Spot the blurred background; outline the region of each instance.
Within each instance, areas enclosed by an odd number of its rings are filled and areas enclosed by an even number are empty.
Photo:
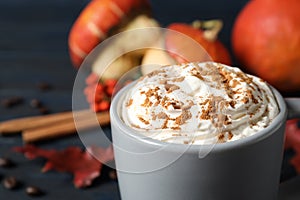
[[[90,1],[85,0],[0,0],[0,7],[0,121],[21,117],[68,111],[72,109],[72,90],[77,71],[72,65],[68,51],[68,35],[73,24],[81,12]],[[95,199],[112,200],[119,199],[118,189],[115,181],[108,181],[98,180],[96,186],[86,190],[78,190],[73,187],[70,175],[51,173],[42,176],[40,172],[43,161],[27,162],[23,156],[14,154],[9,150],[15,146],[23,145],[22,139],[18,136],[0,137],[0,156],[10,156],[24,165],[10,170],[0,170],[0,179],[6,174],[13,174],[46,188],[49,194],[42,199]],[[236,16],[249,0],[211,0],[207,1],[199,0],[150,0],[153,12],[153,17],[164,27],[174,22],[181,22],[190,23],[195,20],[221,19],[224,25],[219,35],[220,41],[228,48],[233,60],[234,66],[238,64],[232,53],[231,40],[231,32]],[[82,146],[80,140],[75,136],[37,144],[47,148],[64,148],[70,145]],[[22,189],[13,193],[0,187],[0,199],[27,199]],[[290,166],[284,166],[284,180],[295,175],[295,170]],[[37,109],[32,106],[33,100],[39,100],[43,106]],[[16,98],[16,105],[10,107],[7,99]],[[294,153],[288,153],[284,159],[288,159]],[[292,95],[300,95],[296,93]]]
[[[0,0],[0,98],[2,99],[8,96],[22,96],[26,99],[37,98],[37,94],[47,104],[51,112],[56,112],[71,109],[71,91],[76,72],[71,63],[68,52],[68,34],[74,22],[82,10],[89,2],[89,0],[49,0],[45,1],[33,0]],[[231,51],[230,38],[231,31],[234,20],[237,14],[247,1],[245,0],[238,0],[228,2],[221,0],[202,1],[188,0],[183,1],[175,0],[151,0],[153,15],[159,22],[164,27],[173,22],[183,22],[190,23],[197,19],[220,19],[224,21],[224,26],[219,35],[220,40],[225,44],[227,48]],[[27,115],[38,114],[33,110],[24,107],[22,112],[16,111],[12,109],[8,110],[2,110],[0,116],[0,120]],[[44,93],[35,93],[35,86],[42,82],[47,82],[57,89]]]

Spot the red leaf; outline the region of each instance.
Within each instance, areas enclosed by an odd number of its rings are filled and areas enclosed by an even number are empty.
[[[295,151],[295,155],[294,156],[290,161],[290,162],[297,172],[298,173],[300,173],[300,130],[298,127],[298,120],[291,120],[287,121],[285,132],[286,136],[285,143],[285,148],[291,148]]]
[[[288,120],[286,124],[285,135],[286,136],[285,141],[285,148],[292,148],[296,151],[300,153],[300,129],[299,129],[297,124],[298,122],[298,120]]]
[[[298,174],[300,173],[300,156],[298,152],[290,161],[290,162],[295,169]]]
[[[42,170],[44,172],[51,170],[55,170],[59,172],[68,172],[73,174],[74,176],[73,182],[75,186],[79,188],[84,187],[90,186],[95,178],[99,176],[102,168],[102,162],[108,162],[113,160],[113,155],[112,146],[105,149],[98,147],[90,147],[87,151],[83,151],[78,147],[69,147],[63,150],[59,151],[53,149],[49,150],[42,149],[32,145],[27,145],[23,147],[16,147],[13,149],[17,152],[23,153],[29,159],[34,159],[38,157],[44,157],[47,161]],[[100,161],[93,157],[88,151],[94,153]]]
[[[114,158],[113,150],[112,145],[110,146],[109,147],[105,149],[106,148],[101,148],[93,146],[87,148],[87,152],[88,150],[93,156],[97,158],[97,160],[101,161],[102,163],[106,163],[113,160]]]

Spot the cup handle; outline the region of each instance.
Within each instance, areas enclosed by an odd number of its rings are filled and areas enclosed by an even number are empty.
[[[291,119],[300,118],[300,98],[284,98],[287,105],[288,111],[288,117],[286,118]]]

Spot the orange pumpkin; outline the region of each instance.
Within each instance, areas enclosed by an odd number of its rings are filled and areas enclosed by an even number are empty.
[[[207,54],[209,55],[211,60],[225,64],[229,65],[231,64],[231,60],[229,52],[225,46],[218,40],[217,35],[222,27],[222,22],[218,20],[212,20],[208,21],[196,21],[191,25],[183,23],[176,23],[170,24],[167,28],[173,31],[181,33],[194,40],[194,41],[202,46],[203,50],[192,43],[191,40],[185,40],[177,34],[173,34],[171,33],[166,35],[166,48],[169,52],[179,63],[184,62],[203,61],[207,60]]]
[[[252,0],[244,7],[238,16],[234,25],[232,35],[232,45],[234,54],[242,66],[250,72],[264,79],[277,88],[282,91],[293,91],[300,90],[300,11],[299,13],[300,4],[300,0]]]
[[[79,16],[72,27],[70,31],[69,38],[69,51],[72,63],[78,69],[84,59],[91,50],[108,36],[110,31],[115,27],[119,25],[126,16],[131,12],[136,14],[140,12],[145,13],[149,13],[150,6],[147,0],[92,0],[84,9]]]

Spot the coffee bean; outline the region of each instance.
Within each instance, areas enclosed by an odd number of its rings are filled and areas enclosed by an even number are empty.
[[[10,159],[6,158],[1,158],[0,156],[0,167],[3,167],[8,168],[13,166],[14,164]]]
[[[10,177],[5,178],[3,181],[3,186],[7,189],[12,189],[10,190],[17,188],[18,184],[18,183],[15,177],[10,176]]]
[[[37,85],[38,88],[42,91],[47,91],[52,89],[52,87],[49,83],[43,82],[39,82]]]
[[[116,180],[117,179],[117,175],[116,170],[112,170],[109,172],[109,176],[111,180]]]
[[[43,192],[37,187],[33,186],[29,186],[25,188],[27,189],[25,190],[27,195],[32,196],[39,196],[43,194]]]
[[[41,108],[42,106],[42,102],[37,99],[32,99],[30,102],[30,106],[34,108]]]
[[[22,97],[14,96],[16,97],[12,97],[2,100],[1,103],[2,105],[7,108],[11,108],[12,107],[20,104],[23,103],[24,99]]]
[[[48,108],[44,107],[40,107],[39,110],[40,113],[43,114],[49,114],[50,112]]]

